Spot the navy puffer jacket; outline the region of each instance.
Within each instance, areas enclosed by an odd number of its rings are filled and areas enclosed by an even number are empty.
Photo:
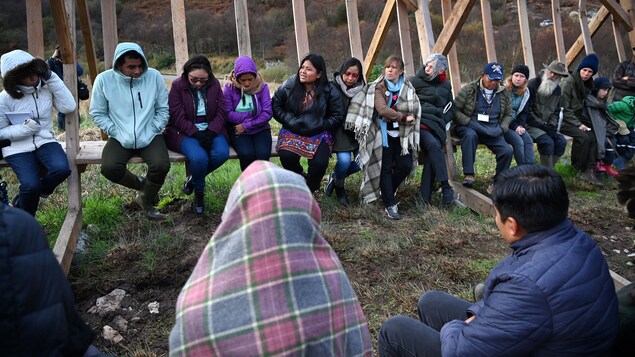
[[[609,354],[618,331],[618,318],[617,301],[613,283],[604,257],[592,238],[566,221],[548,230],[527,235],[511,245],[513,253],[504,259],[492,270],[485,283],[483,299],[470,307],[467,314],[477,316],[469,325],[460,319],[448,323],[441,329],[442,356],[603,356]]]
[[[83,356],[94,338],[93,332],[82,320],[75,309],[71,290],[64,274],[49,246],[43,231],[38,222],[24,211],[0,204],[0,337],[0,353],[4,356]]]

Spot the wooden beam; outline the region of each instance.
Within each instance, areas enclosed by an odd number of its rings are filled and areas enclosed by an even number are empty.
[[[429,8],[430,0],[419,0],[420,3],[417,10],[415,12],[415,16],[417,27],[418,38],[421,51],[422,62],[429,54],[430,56],[431,51],[434,46],[434,35],[432,29],[430,13]]]
[[[581,36],[583,40],[585,51],[587,55],[594,52],[591,37],[589,30],[587,21],[586,0],[579,0],[579,19],[581,30]]]
[[[90,82],[93,84],[98,73],[97,67],[97,63],[94,44],[88,5],[86,0],[78,0],[78,10],[84,45],[89,71]]]
[[[566,49],[564,43],[564,39],[562,31],[562,25],[560,4],[560,0],[552,0],[552,8],[553,28],[554,34],[557,53],[557,57],[558,61],[566,64]]]
[[[73,210],[69,209],[53,249],[53,252],[65,274],[68,274],[73,257],[74,252],[81,229],[82,225],[82,211]]]
[[[476,0],[458,0],[455,5],[453,10],[447,21],[444,22],[445,24],[441,32],[438,37],[432,52],[435,53],[440,53],[447,55],[455,40],[462,28]]]
[[[27,30],[28,52],[36,57],[44,58],[45,55],[44,50],[43,36],[42,15],[42,5],[41,0],[27,0],[26,3]]]
[[[630,18],[628,14],[621,5],[614,0],[600,0],[600,4],[604,5],[613,17],[615,22],[616,22],[623,26],[626,31],[632,31],[633,29],[632,23]]]
[[[611,22],[615,43],[617,55],[618,55],[618,60],[620,63],[628,59],[625,51],[624,44],[622,37],[623,33],[621,28],[616,21],[615,17],[611,16],[612,21]]]
[[[351,52],[351,56],[356,58],[361,61],[363,58],[363,51],[362,47],[357,4],[357,0],[346,0],[346,5],[347,19],[349,38]]]
[[[175,67],[177,76],[181,73],[183,66],[189,58],[189,53],[188,49],[187,36],[186,21],[184,4],[184,0],[171,0],[171,9],[173,33],[175,58]]]
[[[487,57],[488,62],[493,62],[497,61],[496,56],[495,43],[493,33],[494,32],[491,17],[491,11],[490,0],[481,0],[481,12],[482,16],[484,37]]]
[[[104,66],[106,70],[112,68],[114,53],[118,40],[116,9],[116,5],[115,0],[101,0],[102,20],[103,52],[104,50]]]
[[[453,94],[456,96],[461,87],[461,83],[460,70],[456,45],[453,40],[451,46],[447,52],[442,54],[447,55],[448,61],[449,71]],[[441,0],[442,12],[442,16],[444,20],[444,29],[448,27],[452,17],[456,13],[452,9],[451,0]],[[435,47],[432,52],[435,53],[439,53],[435,44]],[[452,150],[448,151],[451,155]],[[468,14],[471,10],[467,10]],[[438,40],[436,44],[440,44]]]
[[[529,23],[527,12],[527,7],[526,0],[517,0],[518,11],[521,39],[522,48],[524,57],[524,64],[528,66],[530,71],[528,80],[531,78],[535,77],[535,66],[534,62]]]
[[[365,78],[369,78],[369,76],[372,71],[372,67],[379,53],[379,51],[384,41],[391,23],[392,22],[392,18],[396,8],[396,0],[387,0],[383,11],[371,42],[364,61],[364,74]]]
[[[614,272],[615,271],[609,270],[610,274],[613,280],[615,287],[615,291],[616,291],[631,283],[631,282]]]
[[[495,212],[493,204],[490,198],[473,189],[463,186],[461,182],[454,181],[450,181],[457,196],[457,200],[476,212],[482,215],[491,217],[495,217]]]
[[[403,0],[399,0],[396,2],[397,8],[397,16],[398,28],[402,58],[404,62],[404,70],[405,76],[411,76],[415,75],[413,56],[411,44],[409,21],[407,9]]]
[[[591,21],[589,25],[589,33],[591,37],[598,31],[600,27],[608,17],[609,12],[603,5]],[[569,67],[570,65],[575,59],[579,54],[584,46],[584,41],[581,34],[566,53],[566,58],[564,63]]]
[[[236,21],[236,30],[237,34],[238,50],[239,56],[245,56],[252,57],[249,26],[248,13],[247,0],[234,0],[234,4]]]
[[[62,55],[62,63],[75,63],[75,56],[71,38],[71,34],[69,30],[69,25],[66,12],[66,7],[63,0],[51,0],[51,9],[55,25],[55,30],[57,35],[60,51]]]
[[[418,0],[402,0],[405,5],[407,6],[408,10],[413,11],[415,11],[419,9],[419,7]]]
[[[628,15],[631,22],[631,24],[635,24],[635,9],[633,5],[633,0],[621,0],[620,3],[621,5]],[[630,45],[629,47],[635,47],[635,31],[629,31],[628,33]]]
[[[298,63],[299,65],[301,61],[309,52],[308,34],[307,29],[306,22],[305,5],[304,0],[292,0],[296,44],[297,48]]]

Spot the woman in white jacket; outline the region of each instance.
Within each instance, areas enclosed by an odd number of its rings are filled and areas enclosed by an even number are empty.
[[[52,107],[63,113],[69,113],[76,109],[76,103],[71,93],[60,78],[50,70],[44,59],[36,58],[23,50],[15,50],[0,56],[0,70],[2,74],[4,89],[0,94],[0,139],[9,139],[12,145],[2,148],[2,154],[15,173],[20,183],[19,198],[14,201],[17,206],[35,216],[40,197],[48,197],[70,174],[70,167],[64,151],[53,135]],[[12,124],[6,113],[12,112],[30,113],[32,117],[23,122]],[[44,168],[46,172],[42,177],[39,168]]]

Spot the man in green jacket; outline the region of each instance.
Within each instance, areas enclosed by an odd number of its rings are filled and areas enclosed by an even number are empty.
[[[484,66],[481,78],[461,88],[455,99],[456,110],[453,122],[455,126],[455,131],[461,139],[462,161],[464,177],[463,185],[472,188],[476,179],[474,167],[476,150],[479,143],[487,146],[496,156],[496,175],[510,167],[512,159],[513,151],[509,144],[505,141],[503,135],[508,129],[512,114],[510,93],[500,82],[503,78],[503,66],[495,61]]]

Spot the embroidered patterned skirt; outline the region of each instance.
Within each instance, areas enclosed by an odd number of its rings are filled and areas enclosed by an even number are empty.
[[[295,134],[282,127],[278,135],[278,141],[276,147],[276,151],[285,150],[290,151],[308,159],[312,159],[320,144],[323,140],[328,144],[330,152],[332,151],[334,142],[332,135],[326,131],[310,137]]]

